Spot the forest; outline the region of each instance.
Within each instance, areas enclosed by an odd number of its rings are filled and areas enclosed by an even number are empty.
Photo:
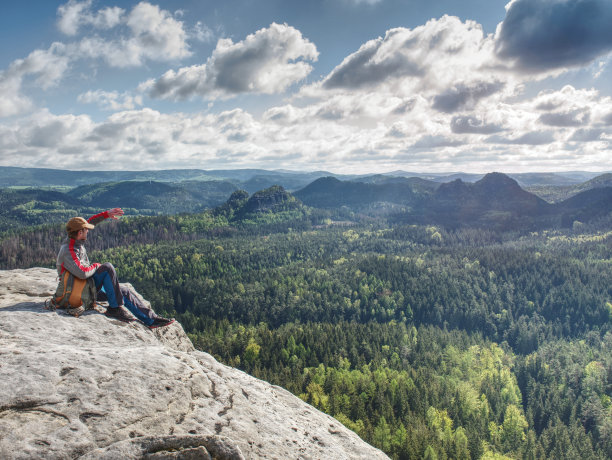
[[[266,197],[235,193],[226,204],[210,212],[154,217],[131,217],[103,224],[92,231],[87,245],[91,261],[112,262],[122,281],[132,283],[160,312],[177,317],[196,346],[221,361],[284,388],[332,416],[395,459],[612,459],[612,219],[611,215],[567,228],[505,231],[485,228],[456,228],[395,222],[338,210],[321,210],[303,207],[277,189]],[[0,243],[0,269],[54,265],[56,252],[63,237],[61,225],[47,225],[6,232]]]

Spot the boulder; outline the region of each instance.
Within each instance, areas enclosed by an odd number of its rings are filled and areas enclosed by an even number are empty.
[[[196,351],[179,323],[151,331],[139,322],[125,323],[107,318],[100,307],[75,318],[62,312],[45,310],[44,303],[54,292],[57,283],[55,270],[36,268],[25,270],[0,271],[0,459],[124,458],[179,459],[202,458],[237,459],[243,458],[294,459],[372,459],[388,458],[330,416],[322,413],[285,390],[218,362],[207,353]]]

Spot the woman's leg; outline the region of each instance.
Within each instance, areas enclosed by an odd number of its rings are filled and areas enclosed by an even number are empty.
[[[152,309],[148,307],[135,296],[129,288],[125,286],[121,286],[120,288],[125,307],[138,319],[148,326],[152,324],[157,316]]]
[[[99,298],[102,300],[108,300],[110,308],[114,308],[123,305],[123,298],[114,266],[109,263],[101,264],[93,275],[97,290],[99,291]],[[100,291],[103,286],[104,290]]]

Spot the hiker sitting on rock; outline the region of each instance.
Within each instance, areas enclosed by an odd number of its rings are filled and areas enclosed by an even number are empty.
[[[134,320],[122,307],[123,305],[138,319],[151,329],[171,324],[175,320],[160,317],[150,308],[143,303],[129,288],[119,285],[116,272],[112,264],[108,263],[90,263],[86,251],[84,244],[87,239],[88,231],[107,218],[116,219],[125,213],[121,208],[115,208],[95,215],[86,220],[81,217],[75,217],[69,220],[66,226],[68,237],[59,250],[56,265],[60,279],[55,298],[55,306],[68,307],[68,313],[78,317],[84,310],[83,305],[83,298],[88,305],[84,306],[91,309],[96,299],[108,301],[109,306],[105,313],[108,317],[128,322]],[[94,292],[92,296],[83,295],[83,290],[87,295],[87,288]],[[81,288],[75,289],[80,279],[80,284]]]

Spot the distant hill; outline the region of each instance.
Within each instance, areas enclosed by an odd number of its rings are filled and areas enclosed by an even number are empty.
[[[35,187],[40,187],[56,185],[69,186],[76,186],[107,182],[132,181],[146,181],[150,180],[168,182],[179,182],[185,180],[210,180],[214,178],[207,176],[206,171],[193,169],[177,170],[145,171],[77,171],[50,169],[34,168],[0,167],[0,187],[24,186]]]
[[[515,228],[528,228],[534,226],[534,222],[550,216],[551,206],[543,200],[521,188],[515,180],[506,175],[499,173],[489,173],[473,184],[464,182],[460,179],[441,185],[434,194],[419,204],[411,217],[413,220],[429,223],[438,223],[450,228],[456,228],[466,226],[481,226],[510,229]]]
[[[526,187],[527,190],[539,196],[549,202],[553,203],[557,203],[567,199],[581,192],[597,188],[608,187],[612,186],[612,173],[607,173],[595,177],[589,180],[580,183],[567,186],[536,185],[534,186]]]
[[[565,186],[577,184],[583,182],[583,175],[578,174],[574,176],[568,175],[564,175],[557,173],[517,173],[513,174],[507,174],[515,180],[523,187],[538,185],[542,185]]]
[[[447,228],[480,227],[503,230],[517,230],[538,229],[572,225],[573,221],[585,222],[608,214],[612,205],[606,188],[600,188],[578,194],[573,199],[554,205],[521,188],[516,180],[502,173],[489,173],[474,183],[466,182],[460,179],[438,185],[431,181],[415,178],[388,177],[375,175],[357,179],[368,182],[341,181],[333,177],[320,178],[294,194],[305,204],[317,208],[333,209],[343,207],[370,215],[385,215],[398,222],[442,225]],[[607,184],[604,177],[591,182],[591,186]]]
[[[140,181],[150,181],[172,183],[188,181],[202,181],[223,180],[235,183],[237,187],[252,192],[276,185],[282,185],[286,190],[293,191],[299,190],[318,178],[331,176],[343,180],[351,180],[363,182],[381,181],[382,177],[397,178],[422,179],[439,183],[449,182],[458,178],[465,182],[476,182],[485,175],[458,172],[452,173],[424,173],[408,172],[399,170],[377,175],[334,174],[326,171],[314,171],[310,172],[282,170],[244,169],[211,170],[189,169],[134,171],[79,171],[52,169],[9,167],[0,166],[0,188],[21,186],[30,187],[69,186],[73,187],[105,182]],[[516,180],[522,186],[545,185],[559,186],[579,184],[598,175],[590,172],[578,171],[574,172],[545,173],[529,173],[507,174]],[[371,177],[379,179],[367,179]]]
[[[579,172],[569,173],[511,173],[505,174],[509,177],[516,180],[521,187],[536,186],[569,186],[581,183],[587,178],[590,179],[598,173]],[[444,183],[459,179],[465,182],[476,182],[483,178],[486,174],[477,174],[455,173],[450,175],[441,175],[434,178],[435,181]]]
[[[294,209],[299,209],[303,206],[299,201],[281,186],[274,186],[267,189],[256,192],[246,202],[242,211],[247,214],[266,212],[276,212]]]
[[[516,180],[502,173],[490,173],[473,183],[459,179],[441,184],[423,178],[382,175],[360,176],[348,181],[329,176],[318,178],[292,194],[282,185],[267,186],[251,194],[231,180],[184,180],[179,182],[123,181],[82,185],[66,192],[38,189],[0,189],[0,231],[32,225],[60,222],[75,215],[88,215],[103,209],[120,206],[133,215],[144,214],[149,215],[185,213],[199,213],[207,208],[231,222],[275,224],[292,220],[301,221],[305,226],[309,215],[319,221],[328,217],[331,211],[354,212],[367,217],[388,218],[391,222],[433,224],[451,228],[472,227],[505,230],[530,230],[572,225],[576,221],[584,223],[610,214],[612,205],[612,174],[602,175],[574,187],[578,192],[568,199],[552,204],[521,188]],[[265,185],[283,175],[255,176],[250,183],[254,187],[258,184]],[[307,175],[297,177],[304,181]]]
[[[561,215],[561,224],[564,226],[569,226],[576,222],[587,222],[600,217],[603,217],[612,213],[612,186],[594,188],[581,192],[562,202],[553,205],[556,212]]]
[[[248,192],[241,190],[235,191],[224,204],[214,209],[213,213],[217,215],[223,215],[231,222],[249,221],[253,223],[276,223],[287,220],[304,218],[308,212],[303,204],[290,193],[281,186],[277,185],[257,192],[249,196]]]
[[[77,186],[111,182],[136,181],[150,181],[172,183],[178,183],[186,181],[217,181],[222,180],[235,183],[237,188],[242,188],[251,192],[267,188],[273,185],[281,185],[290,190],[295,190],[306,185],[319,177],[333,175],[326,171],[313,172],[302,172],[272,171],[257,169],[218,170],[183,169],[169,170],[135,171],[77,171],[35,168],[0,167],[0,188],[21,186],[34,187],[63,186]]]
[[[320,177],[318,174],[304,173],[305,174],[293,173],[269,173],[267,174],[259,174],[252,177],[245,181],[237,182],[238,186],[248,192],[252,193],[269,188],[275,185],[280,185],[285,189],[291,191],[299,190]]]
[[[224,181],[209,181],[205,182],[191,181],[172,184],[150,181],[124,181],[80,186],[68,192],[69,196],[79,199],[85,205],[101,209],[115,207],[131,208],[145,214],[173,214],[181,212],[197,212],[207,208],[216,206],[224,202],[227,198],[236,188],[234,184]]]
[[[419,177],[403,177],[377,174],[366,176],[358,177],[351,179],[354,182],[360,182],[370,184],[384,185],[389,184],[398,184],[407,185],[415,192],[426,193],[435,191],[440,185],[440,183]]]
[[[0,189],[0,230],[16,229],[24,226],[37,225],[66,220],[71,217],[81,214],[85,207],[81,201],[60,192],[35,189],[14,190]]]
[[[401,178],[383,180],[377,179],[375,183],[368,183],[352,181],[342,181],[331,176],[319,179],[293,194],[306,205],[321,208],[336,208],[344,206],[359,210],[376,203],[387,202],[402,205],[411,205],[418,201],[420,194],[415,192],[414,188],[418,188],[420,193],[425,187],[421,184],[421,180],[417,178],[418,182],[415,186],[415,181],[409,179]],[[433,184],[428,191],[435,189]]]
[[[214,180],[205,182],[189,181],[173,184],[149,181],[129,181],[93,184],[80,186],[65,193],[41,189],[0,189],[0,231],[20,228],[26,226],[62,222],[77,215],[85,217],[101,210],[120,206],[129,214],[135,215],[142,214],[149,215],[187,213],[197,212],[220,205],[236,190],[236,186],[230,182]]]

